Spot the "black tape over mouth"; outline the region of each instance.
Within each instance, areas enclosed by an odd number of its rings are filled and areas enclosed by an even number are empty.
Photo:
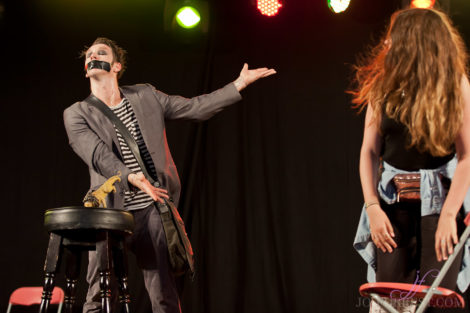
[[[91,60],[85,67],[85,71],[87,71],[93,69],[100,69],[110,72],[111,68],[111,67],[110,63],[103,61],[95,60]]]

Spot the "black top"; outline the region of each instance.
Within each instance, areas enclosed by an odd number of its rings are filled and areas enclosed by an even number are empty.
[[[455,152],[443,157],[434,157],[428,152],[420,153],[416,147],[408,147],[411,141],[411,137],[408,130],[404,124],[389,117],[388,117],[385,112],[382,115],[381,129],[382,135],[382,148],[381,155],[384,161],[396,168],[408,171],[417,171],[420,169],[435,169],[445,164],[453,158]]]

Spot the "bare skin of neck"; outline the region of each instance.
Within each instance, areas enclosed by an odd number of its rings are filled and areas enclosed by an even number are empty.
[[[90,83],[91,91],[93,94],[107,105],[112,107],[118,105],[122,100],[117,79],[115,75],[102,75],[90,77]]]

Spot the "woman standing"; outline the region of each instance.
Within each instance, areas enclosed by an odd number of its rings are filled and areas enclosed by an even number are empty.
[[[373,49],[367,61],[356,69],[356,80],[359,86],[353,93],[353,101],[360,110],[366,109],[364,134],[360,158],[360,177],[365,203],[354,245],[357,250],[370,266],[368,279],[374,281],[413,283],[422,278],[424,284],[430,284],[458,241],[458,237],[464,215],[470,208],[470,202],[465,201],[470,184],[470,86],[466,75],[467,63],[466,50],[462,39],[448,17],[443,12],[433,9],[406,9],[394,13],[384,40]],[[468,287],[470,280],[470,245],[465,245],[463,255],[454,264],[441,286],[451,289],[459,287],[462,292]],[[397,192],[398,179],[410,182],[410,176],[420,185],[418,193]]]

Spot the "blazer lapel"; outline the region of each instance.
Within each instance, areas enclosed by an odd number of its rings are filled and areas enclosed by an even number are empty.
[[[99,133],[102,140],[111,148],[113,142],[118,149],[120,154],[122,155],[120,146],[114,126],[110,120],[97,108],[86,100],[85,98],[84,102],[86,102],[90,110],[91,114],[96,121],[98,128],[94,130]]]
[[[143,139],[147,146],[147,150],[148,149],[150,153],[151,147],[149,146],[150,140],[147,136],[147,134],[152,133],[152,126],[148,118],[151,112],[146,112],[145,107],[141,102],[139,97],[137,93],[131,90],[126,89],[122,88],[121,91],[125,97],[129,100],[140,128]]]

